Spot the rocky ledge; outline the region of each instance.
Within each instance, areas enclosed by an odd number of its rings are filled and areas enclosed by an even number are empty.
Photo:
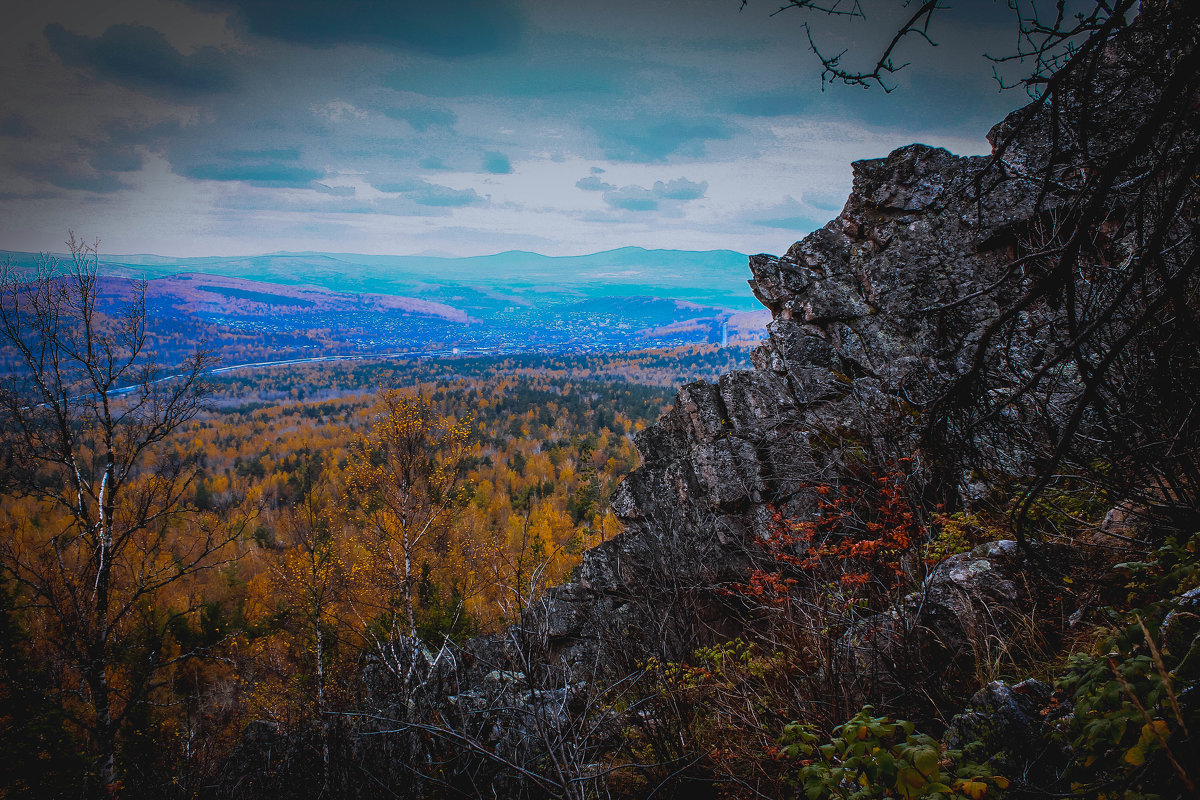
[[[989,289],[1004,277],[1017,233],[1034,208],[1035,186],[990,157],[958,157],[942,149],[913,144],[880,159],[855,162],[853,191],[840,215],[780,256],[758,255],[750,259],[752,290],[773,315],[768,336],[753,354],[754,369],[726,374],[715,383],[695,382],[679,389],[673,408],[635,440],[644,464],[622,483],[612,505],[627,529],[588,554],[572,583],[552,590],[525,625],[540,630],[558,657],[574,664],[594,664],[597,649],[652,624],[667,647],[693,642],[694,629],[674,630],[670,611],[684,602],[719,629],[720,604],[691,590],[744,577],[747,542],[768,537],[776,513],[790,519],[812,519],[818,503],[814,485],[839,482],[847,461],[867,453],[883,468],[888,461],[913,455],[917,448],[916,413],[970,368],[980,334],[1006,297]],[[957,489],[965,497],[980,490],[964,475]],[[1039,330],[1033,319],[1023,345],[1032,349]],[[981,195],[979,184],[985,172],[993,185]]]

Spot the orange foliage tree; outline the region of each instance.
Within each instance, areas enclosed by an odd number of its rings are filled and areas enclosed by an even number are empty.
[[[450,561],[463,553],[453,523],[466,498],[463,469],[472,450],[472,419],[439,415],[428,398],[392,390],[380,392],[381,409],[371,429],[353,446],[348,481],[348,495],[362,535],[361,543],[371,590],[359,593],[356,605],[368,626],[375,649],[386,665],[399,670],[410,658],[396,648],[404,639],[412,643],[419,637],[418,610],[422,580],[434,572],[444,574],[452,572]]]

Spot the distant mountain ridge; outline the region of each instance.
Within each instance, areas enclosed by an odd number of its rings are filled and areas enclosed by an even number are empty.
[[[660,250],[626,247],[578,256],[550,256],[524,251],[507,251],[491,255],[463,257],[372,255],[347,253],[285,252],[249,256],[177,258],[146,254],[101,256],[101,269],[105,274],[152,279],[192,272],[288,285],[309,284],[334,291],[408,296],[459,307],[462,289],[473,295],[483,289],[542,298],[558,294],[579,297],[624,297],[639,296],[690,301],[701,305],[744,311],[760,309],[747,284],[750,275],[745,254],[727,250],[698,251]],[[37,257],[26,253],[6,253],[17,262]]]
[[[101,255],[99,269],[111,301],[128,296],[128,286],[119,277],[149,280],[147,303],[159,326],[172,331],[182,325],[208,326],[208,337],[236,343],[258,342],[255,359],[274,354],[367,352],[459,348],[493,352],[545,351],[586,352],[709,342],[754,343],[764,334],[769,315],[749,290],[748,257],[733,251],[677,251],[627,247],[579,256],[549,256],[517,250],[474,257],[399,256],[304,252],[247,256],[173,258],[149,254]],[[40,257],[34,253],[0,253],[19,270],[32,268]]]
[[[465,324],[474,321],[461,310],[442,304],[400,296],[337,292],[319,286],[271,283],[200,273],[182,273],[149,281],[146,298],[148,304],[157,304],[204,317],[277,317],[281,315],[354,314],[370,313],[375,314],[401,313],[441,318],[449,322]],[[103,277],[102,289],[115,298],[133,297],[129,282],[117,277]]]

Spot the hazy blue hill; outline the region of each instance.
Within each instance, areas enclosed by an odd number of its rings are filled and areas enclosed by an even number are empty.
[[[746,255],[730,251],[649,250],[627,247],[587,255],[554,257],[519,250],[462,259],[435,255],[385,256],[342,253],[289,252],[237,257],[172,258],[148,254],[101,256],[102,276],[150,279],[149,306],[164,352],[183,352],[201,334],[220,343],[227,363],[392,352],[576,352],[613,351],[720,341],[726,326],[730,341],[752,342],[763,333],[768,316],[751,293]],[[39,259],[35,253],[0,254],[19,269],[30,269]]]
[[[705,251],[651,250],[627,247],[579,256],[554,257],[522,251],[511,251],[485,256],[451,258],[432,256],[385,256],[344,253],[291,252],[242,257],[168,258],[150,255],[104,256],[105,272],[150,278],[196,272],[287,284],[310,284],[338,291],[352,291],[412,296],[454,304],[455,299],[478,303],[481,289],[539,302],[561,297],[662,297],[739,310],[759,308],[746,283],[749,276],[745,254],[725,250]]]

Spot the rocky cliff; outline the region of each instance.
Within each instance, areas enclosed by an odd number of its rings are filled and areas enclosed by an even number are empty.
[[[1155,171],[1172,176],[1195,156],[1195,127],[1147,145],[1162,134],[1165,104],[1174,103],[1172,114],[1195,114],[1169,94],[1179,81],[1180,36],[1194,15],[1177,2],[1143,3],[1139,22],[1057,77],[1052,98],[1019,110],[991,130],[992,154],[967,158],[918,143],[853,165],[853,190],[839,216],[780,255],[750,258],[751,287],[773,318],[749,369],[681,387],[671,410],[635,440],[644,462],[621,486],[612,504],[627,530],[586,555],[574,581],[552,591],[528,621],[563,662],[593,666],[646,647],[676,658],[701,639],[728,633],[726,610],[711,588],[745,576],[750,542],[769,538],[774,519],[812,520],[819,502],[815,486],[845,483],[854,471],[881,472],[905,458],[911,492],[962,509],[987,498],[995,479],[1021,480],[1067,438],[1081,439],[1095,419],[1071,405],[1096,396],[1084,370],[1088,358],[1105,363],[1107,343],[1078,359],[1063,346],[1089,314],[1119,320],[1123,300],[1098,280],[1065,290],[1045,255],[1081,247],[1063,234],[1063,219],[1086,220],[1101,268],[1141,246],[1126,210],[1156,190],[1142,185],[1136,198],[1121,193]],[[1017,592],[1001,598],[1024,557],[1002,548],[976,557],[969,580],[958,563],[946,563],[929,578],[929,586],[975,584],[977,604],[1017,602]],[[1006,398],[993,405],[991,431],[1000,430],[999,444],[988,439],[987,426],[972,428],[968,442],[937,448],[954,434],[954,422],[940,419],[948,393],[962,390],[966,374],[991,376],[968,390]],[[949,628],[973,625],[971,613],[948,613],[951,600],[921,604],[911,625],[949,643],[957,640]],[[1039,397],[1005,392],[1024,381],[1038,387]],[[1129,394],[1134,381],[1114,390]],[[1072,303],[1093,303],[1081,313]]]
[[[681,602],[704,603],[688,590],[736,579],[743,571],[746,542],[769,537],[775,512],[793,519],[812,518],[818,497],[813,487],[843,480],[847,461],[866,458],[876,465],[918,453],[918,413],[970,368],[981,329],[996,316],[1005,294],[988,290],[1006,275],[1016,233],[1029,219],[1037,188],[1035,183],[1007,173],[1001,187],[980,193],[980,176],[1004,168],[987,157],[960,157],[923,145],[910,145],[885,158],[854,163],[854,189],[840,215],[780,256],[758,255],[750,259],[753,292],[773,314],[768,336],[752,355],[755,369],[725,374],[717,383],[697,382],[680,388],[673,409],[636,439],[644,464],[621,485],[613,506],[627,527],[624,533],[587,554],[574,582],[550,592],[539,620],[555,649],[572,661],[586,660],[596,645],[627,630],[639,629],[658,617],[658,628],[682,646],[695,631],[673,630],[666,619]],[[982,490],[964,474],[955,490],[964,498]],[[1034,324],[1026,335],[1031,343],[1038,334]],[[927,465],[919,465],[922,479],[929,478]]]

